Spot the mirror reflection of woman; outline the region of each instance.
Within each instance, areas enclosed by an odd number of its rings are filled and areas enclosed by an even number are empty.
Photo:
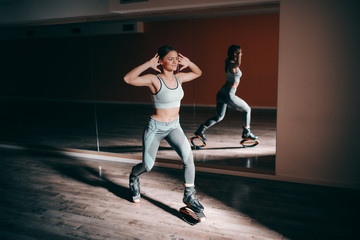
[[[132,196],[134,202],[140,202],[140,184],[139,179],[140,175],[151,170],[154,165],[157,153],[161,140],[165,139],[170,145],[179,155],[183,162],[184,184],[185,188],[183,202],[192,209],[198,212],[203,211],[203,207],[195,196],[195,190],[194,186],[195,176],[195,169],[192,151],[189,142],[182,129],[179,122],[179,116],[180,102],[184,95],[182,87],[182,83],[191,81],[201,76],[202,72],[197,66],[186,57],[176,51],[173,47],[167,46],[162,46],[153,58],[132,70],[124,76],[124,81],[131,85],[148,87],[151,93],[155,113],[151,115],[143,133],[143,157],[142,162],[133,167],[129,179],[129,185]],[[152,74],[140,75],[146,70],[150,68],[160,73],[156,75]],[[188,67],[192,71],[186,72],[179,72]],[[181,65],[180,71],[174,74]],[[161,71],[157,68],[160,64]]]
[[[229,106],[239,111],[243,111],[243,117],[242,121],[243,125],[242,138],[245,139],[256,140],[258,137],[253,134],[250,130],[251,114],[251,108],[244,100],[240,98],[235,95],[237,88],[240,83],[240,78],[242,75],[240,68],[241,63],[242,51],[241,47],[237,45],[231,45],[228,49],[228,56],[225,61],[225,65],[226,81],[222,88],[218,91],[216,98],[217,103],[216,108],[216,115],[210,118],[197,129],[194,134],[201,138],[205,141],[207,139],[204,133],[208,129],[217,123],[218,123],[224,119],[226,111],[228,105]]]

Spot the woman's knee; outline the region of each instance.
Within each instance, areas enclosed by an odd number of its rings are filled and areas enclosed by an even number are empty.
[[[251,107],[245,102],[241,103],[243,104],[237,104],[235,108],[236,109],[239,111],[241,111],[247,114],[251,114]]]
[[[151,170],[152,166],[149,167],[148,165],[144,164],[144,162],[142,163],[140,163],[136,165],[132,168],[132,171],[131,171],[134,176],[138,177],[144,173],[149,172]]]
[[[181,157],[184,164],[193,164],[194,160],[193,159],[193,155],[192,150],[190,144],[189,144],[187,139],[185,139],[184,142],[183,147],[181,148],[179,156]]]
[[[217,121],[215,122],[219,122],[223,120],[224,119],[224,115],[217,115],[215,120]]]
[[[154,165],[154,162],[148,163],[145,162],[144,166],[144,170],[147,172],[150,172]]]
[[[137,172],[150,172],[154,165],[154,162],[152,161],[146,160],[146,159],[141,163],[136,166],[135,167]]]

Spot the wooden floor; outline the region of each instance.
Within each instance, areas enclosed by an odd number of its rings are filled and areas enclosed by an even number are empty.
[[[357,231],[358,223],[360,195],[357,191],[256,179],[198,172],[196,178],[197,195],[204,207],[208,221],[192,226],[181,220],[178,209],[183,206],[182,197],[183,191],[181,170],[156,167],[150,172],[141,177],[142,199],[140,204],[131,203],[128,192],[128,175],[133,164],[107,161],[97,161],[35,151],[1,149],[0,174],[1,179],[0,232],[0,239],[138,239],[167,239],[172,240],[203,239],[355,239],[358,235]],[[100,165],[102,170],[100,177],[99,172]]]
[[[206,149],[193,151],[197,169],[196,180],[197,195],[205,208],[206,222],[191,226],[181,219],[178,211],[182,206],[183,195],[181,162],[175,152],[164,141],[159,149],[156,168],[141,177],[142,200],[140,204],[131,203],[128,189],[128,175],[133,165],[141,160],[141,137],[144,125],[151,111],[151,106],[143,105],[74,103],[6,101],[0,101],[0,162],[1,196],[0,239],[147,239],[167,239],[171,240],[208,239],[353,239],[357,237],[360,195],[357,191],[242,177],[224,174],[224,170],[235,172],[255,172],[264,175],[275,174],[276,154],[276,111],[252,111],[252,129],[259,137],[261,143],[253,149],[240,147],[241,133],[241,113],[229,109],[224,121],[207,131],[208,144]],[[214,108],[182,107],[179,119],[186,134],[190,138],[199,124],[214,114]],[[201,171],[205,168],[212,171]],[[109,161],[113,157],[117,161]]]

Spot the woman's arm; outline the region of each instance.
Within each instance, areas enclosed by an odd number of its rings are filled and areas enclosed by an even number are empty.
[[[236,54],[235,55],[235,59],[234,61],[230,61],[229,66],[229,71],[233,72],[231,73],[235,73],[239,70],[237,69],[240,68],[241,62],[241,57],[242,53],[241,52]]]
[[[159,65],[157,53],[152,59],[137,67],[132,70],[125,75],[123,79],[127,84],[135,86],[146,86],[151,87],[152,82],[151,80],[153,75],[152,74],[148,74],[141,76],[140,75],[141,73],[150,68],[154,69],[155,71],[162,72],[156,67]]]
[[[191,69],[191,72],[184,73],[180,73],[176,74],[176,75],[180,81],[181,82],[186,82],[191,81],[201,76],[202,74],[202,72],[198,66],[192,62],[186,57],[179,53],[179,63],[182,67],[181,66],[180,71],[188,67]]]
[[[240,67],[241,63],[241,60],[242,52],[238,53],[240,54],[237,54],[235,63],[237,67]]]

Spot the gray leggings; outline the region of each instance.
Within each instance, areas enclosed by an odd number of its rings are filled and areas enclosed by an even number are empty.
[[[159,122],[150,117],[150,119],[144,130],[143,137],[143,158],[142,162],[132,168],[132,175],[139,177],[143,172],[149,172],[154,165],[157,153],[161,140],[165,139],[170,145],[178,154],[183,161],[184,183],[187,184],[194,184],[195,176],[195,169],[192,151],[189,143],[181,127],[179,122],[179,118],[173,121],[169,122]]]
[[[243,100],[235,95],[236,89],[234,88],[230,88],[230,89],[226,86],[224,85],[217,94],[216,98],[217,100],[216,111],[216,115],[213,117],[207,120],[204,124],[205,129],[209,128],[215,124],[223,120],[228,105],[233,108],[239,111],[243,112],[242,118],[243,124],[243,126],[247,126],[250,127],[251,115],[251,109],[249,105]]]

